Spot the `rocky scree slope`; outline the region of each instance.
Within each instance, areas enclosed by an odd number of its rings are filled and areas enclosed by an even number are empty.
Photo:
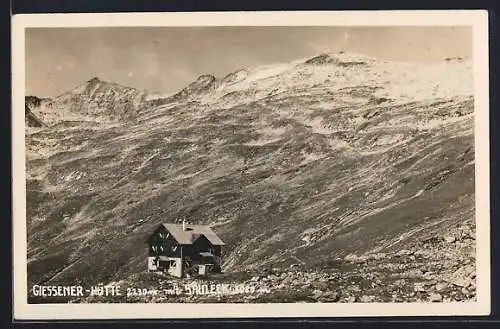
[[[301,264],[296,264],[290,268],[266,268],[254,271],[232,272],[206,277],[180,279],[148,273],[135,274],[126,279],[115,283],[124,289],[128,288],[147,287],[148,293],[142,296],[132,295],[117,297],[92,296],[79,299],[73,302],[182,302],[211,303],[230,302],[234,303],[299,302],[337,302],[341,303],[396,302],[464,302],[476,299],[475,267],[473,262],[475,255],[475,236],[472,229],[474,222],[470,220],[450,227],[444,235],[422,237],[421,241],[396,252],[380,253],[370,253],[360,256],[350,254],[343,259],[338,258],[321,267],[311,268]],[[186,285],[209,286],[221,283],[236,285],[243,284],[254,289],[253,293],[219,294],[190,294],[185,290],[173,295],[163,291]]]
[[[28,279],[30,284],[93,284],[127,279],[146,270],[146,237],[162,222],[172,222],[185,217],[189,222],[210,224],[226,243],[223,268],[227,273],[260,271],[264,268],[286,269],[295,264],[311,269],[329,268],[336,259],[348,264],[346,256],[379,253],[390,255],[441,235],[452,227],[474,219],[474,152],[472,79],[470,62],[463,60],[446,61],[433,65],[389,62],[358,55],[328,53],[306,60],[239,70],[221,79],[204,75],[177,95],[153,100],[138,101],[140,110],[128,111],[126,106],[99,107],[95,112],[85,110],[84,119],[66,120],[66,113],[79,113],[83,103],[96,104],[115,95],[111,90],[99,94],[93,82],[58,99],[62,111],[51,114],[54,124],[46,128],[28,128],[26,134],[27,172]],[[441,273],[454,269],[433,260],[441,251],[436,247],[422,260],[432,272]],[[122,95],[133,95],[132,99],[147,99],[126,88]],[[358,272],[370,267],[357,262]],[[469,264],[474,264],[474,253],[468,253]],[[127,120],[115,121],[128,113]],[[409,267],[415,261],[403,260]],[[379,281],[390,280],[382,274]]]

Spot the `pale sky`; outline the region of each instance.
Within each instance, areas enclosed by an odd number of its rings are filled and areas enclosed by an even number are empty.
[[[152,92],[171,93],[178,91],[202,74],[212,74],[219,78],[239,68],[290,61],[319,54],[326,51],[349,51],[389,60],[431,62],[442,60],[447,57],[472,57],[472,29],[468,27],[172,27],[121,27],[117,28],[30,28],[26,30],[26,94],[42,97],[54,97],[96,76],[102,79]]]

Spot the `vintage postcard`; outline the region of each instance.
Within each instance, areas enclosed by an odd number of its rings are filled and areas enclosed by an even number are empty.
[[[14,319],[122,319],[482,315],[490,313],[488,23],[486,11],[349,11],[345,12],[261,12],[14,15],[13,19]]]

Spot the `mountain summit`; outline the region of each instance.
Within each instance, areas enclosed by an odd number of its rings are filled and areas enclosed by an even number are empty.
[[[52,124],[63,121],[79,121],[83,120],[102,121],[115,121],[133,117],[140,111],[141,107],[145,100],[145,93],[139,91],[133,88],[101,80],[96,76],[71,90],[60,95],[52,99],[45,99],[39,104],[32,109],[43,121]]]

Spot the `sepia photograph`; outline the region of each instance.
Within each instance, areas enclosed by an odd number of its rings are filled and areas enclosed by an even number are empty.
[[[335,12],[335,26],[329,14],[307,13],[309,24],[293,24],[293,13],[276,13],[275,17],[256,14],[192,14],[193,20],[174,20],[174,14],[141,15],[143,25],[122,18],[106,21],[103,14],[93,20],[92,15],[60,15],[55,18],[25,15],[14,34],[19,51],[14,69],[14,134],[17,199],[14,209],[16,299],[31,311],[49,304],[67,315],[85,305],[134,306],[170,317],[167,304],[187,310],[205,306],[204,316],[215,317],[224,305],[246,316],[270,315],[274,306],[277,316],[300,316],[301,310],[290,311],[292,305],[317,316],[370,315],[400,311],[405,314],[487,314],[489,310],[489,197],[487,64],[486,14],[467,11],[440,17],[426,13],[401,16],[394,12],[395,23],[383,23],[374,12],[371,25],[369,16]],[[200,25],[196,15],[207,15],[207,21]],[[428,14],[430,22],[416,23]]]

